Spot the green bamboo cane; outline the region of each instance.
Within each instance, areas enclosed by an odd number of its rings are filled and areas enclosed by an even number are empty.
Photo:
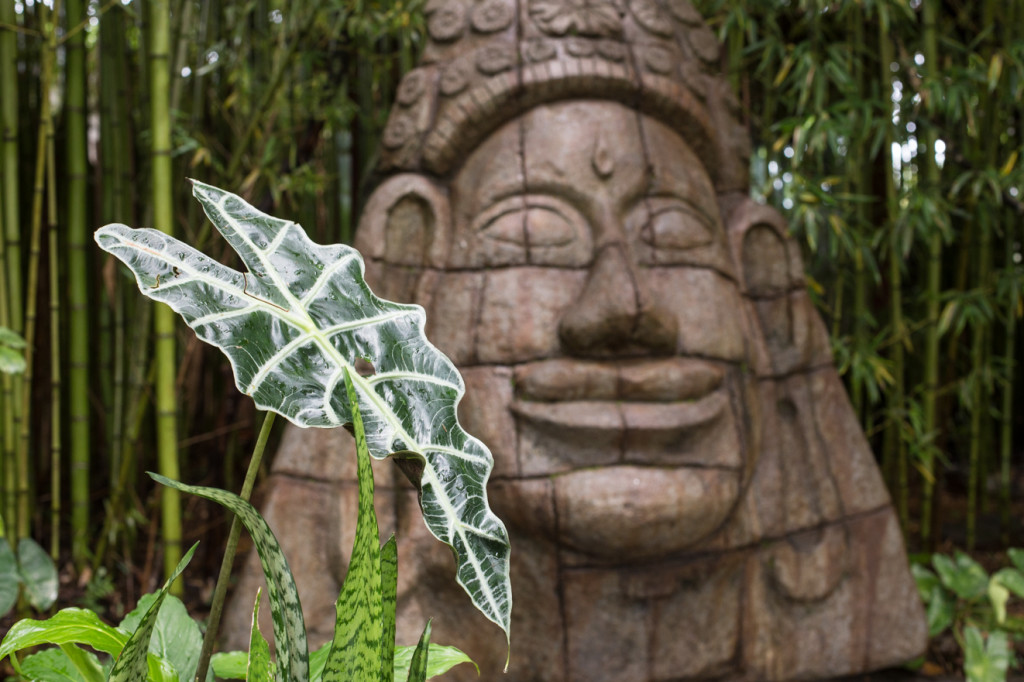
[[[928,238],[928,257],[926,277],[926,323],[923,364],[923,393],[922,400],[924,432],[931,441],[925,449],[921,464],[923,479],[921,510],[921,537],[923,545],[927,548],[931,546],[932,534],[932,519],[935,484],[935,438],[938,427],[937,420],[937,407],[939,384],[939,318],[941,287],[942,247],[942,237],[937,229]],[[928,79],[938,78],[937,14],[941,0],[923,0],[922,20],[923,24],[923,51]],[[940,173],[934,156],[937,133],[933,126],[927,125],[924,132],[922,149],[918,157],[925,191],[931,193],[939,191]]]
[[[1011,509],[1011,470],[1013,435],[1013,392],[1016,363],[1015,356],[1016,334],[1016,324],[1020,300],[1017,287],[1013,286],[1007,305],[1005,327],[1005,345],[1003,361],[1008,380],[1004,383],[1002,389],[1000,437],[1000,512],[1002,541],[1004,547],[1010,547]],[[1013,258],[1015,250],[1015,239],[1018,233],[1016,222],[1012,216],[1005,223],[1007,227],[1004,268],[1008,274],[1015,270]]]
[[[0,24],[8,28],[0,29],[0,124],[2,128],[0,175],[2,179],[1,213],[4,269],[6,273],[0,294],[0,324],[19,333],[23,332],[22,289],[19,201],[18,97],[17,54],[16,36],[13,29],[18,23],[13,2],[0,1]],[[16,517],[17,439],[20,428],[22,404],[20,393],[12,376],[4,374],[0,380],[3,398],[3,460],[0,464],[3,480],[2,513],[12,523]]]
[[[854,262],[853,289],[853,343],[856,362],[864,363],[868,345],[867,312],[867,298],[868,280],[864,255],[866,247],[866,205],[862,202],[857,202],[854,207],[852,226],[853,230],[856,252],[852,254]],[[865,69],[863,64],[865,39],[864,32],[865,17],[860,5],[856,5],[850,13],[852,26],[851,72],[857,85],[859,99],[864,100],[868,98]],[[852,194],[859,197],[868,194],[871,180],[865,177],[865,171],[871,167],[867,158],[868,145],[864,138],[868,128],[860,124],[861,131],[854,131],[855,139],[851,141],[852,157],[856,165],[846,171],[852,175]],[[862,422],[866,415],[864,389],[864,381],[851,372],[851,401],[858,419]],[[856,121],[860,123],[858,114]]]
[[[903,432],[905,407],[905,353],[908,343],[903,316],[903,283],[902,276],[903,254],[895,227],[899,212],[899,200],[892,159],[893,127],[890,119],[883,124],[885,129],[882,148],[882,165],[885,176],[885,213],[884,224],[890,231],[889,254],[890,310],[893,339],[891,355],[893,383],[889,396],[889,420],[886,431],[886,471],[891,474],[894,467],[897,510],[905,537],[909,523],[909,493],[907,449]],[[892,91],[892,76],[889,65],[895,60],[890,21],[886,5],[881,5],[879,10],[878,35],[880,62],[880,80],[884,102]]]
[[[150,109],[153,227],[169,234],[174,234],[172,161],[170,106],[171,83],[170,64],[170,8],[167,0],[152,0],[149,4],[149,55]],[[180,480],[178,452],[176,378],[177,370],[174,313],[168,306],[158,306],[154,312],[155,336],[157,436],[158,467],[161,474],[175,480]],[[163,489],[161,493],[161,523],[163,542],[165,575],[170,575],[182,557],[182,528],[180,494],[172,489]],[[177,582],[172,588],[172,593],[181,594],[181,583]]]
[[[55,139],[51,116],[48,128],[47,157],[48,187],[47,197],[50,305],[50,338],[51,394],[50,398],[51,420],[51,480],[50,484],[51,500],[50,508],[51,522],[51,556],[56,562],[60,555],[60,545],[62,505],[61,479],[63,454],[62,425],[62,411],[61,324],[61,305],[59,267],[59,236],[57,220]],[[51,59],[57,54],[54,43]]]
[[[69,336],[68,360],[69,366],[68,378],[70,442],[72,557],[79,568],[84,566],[89,553],[90,495],[89,475],[91,462],[89,408],[90,317],[89,304],[89,284],[87,258],[88,217],[85,86],[86,82],[85,35],[84,30],[74,30],[85,18],[83,0],[67,0],[65,12],[69,31],[66,43],[66,121],[67,209],[67,277]]]

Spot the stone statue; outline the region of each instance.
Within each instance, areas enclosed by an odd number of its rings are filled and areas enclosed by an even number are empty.
[[[832,363],[826,333],[805,291],[800,253],[777,212],[748,199],[748,143],[729,87],[715,72],[720,46],[688,0],[429,0],[427,12],[428,41],[419,67],[404,77],[382,141],[381,182],[363,212],[356,243],[367,259],[367,278],[380,296],[425,306],[428,336],[463,371],[468,391],[459,411],[465,428],[490,446],[497,462],[489,489],[491,506],[508,526],[512,542],[513,621],[510,681],[816,680],[898,664],[924,651],[927,629],[889,497]],[[314,640],[330,639],[336,597],[354,532],[354,460],[348,434],[289,429],[278,455],[264,509],[291,559]],[[423,526],[412,487],[386,462],[376,468],[381,531],[399,533],[399,643],[413,643],[427,618],[434,617],[434,642],[456,644],[481,664],[483,680],[497,679],[505,658],[504,635],[477,613],[454,580],[453,557]],[[253,560],[228,624],[245,637],[258,566]],[[478,679],[465,665],[445,679]]]

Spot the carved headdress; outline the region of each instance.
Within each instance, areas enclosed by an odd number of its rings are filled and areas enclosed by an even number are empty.
[[[738,106],[728,84],[716,73],[720,44],[688,0],[430,0],[426,8],[428,40],[419,67],[404,76],[382,139],[381,172],[424,171],[443,177],[490,132],[533,106],[554,101],[589,98],[619,101],[654,117],[680,132],[703,160],[719,192],[747,189],[748,136],[738,121]]]

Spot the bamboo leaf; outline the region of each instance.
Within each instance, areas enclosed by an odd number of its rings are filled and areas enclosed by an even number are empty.
[[[344,381],[351,405],[351,413],[357,453],[358,505],[356,533],[349,567],[336,606],[336,620],[334,637],[322,678],[328,682],[343,682],[349,680],[381,680],[382,629],[381,562],[379,544],[379,534],[373,502],[374,484],[367,443],[356,392],[347,368],[344,372]]]
[[[183,243],[152,229],[135,230],[122,225],[109,225],[96,232],[97,243],[130,266],[143,293],[176,309],[202,339],[221,348],[232,362],[237,386],[262,408],[277,411],[300,426],[334,427],[351,422],[351,413],[341,377],[350,370],[364,418],[370,454],[380,459],[392,454],[415,461],[424,520],[432,533],[452,548],[457,558],[457,579],[483,613],[509,634],[511,600],[508,533],[487,505],[485,486],[494,462],[488,449],[459,426],[455,409],[466,389],[452,363],[427,341],[423,333],[424,313],[419,306],[397,304],[377,298],[364,283],[362,259],[354,249],[341,245],[323,247],[312,243],[298,225],[263,214],[233,194],[196,182],[193,191],[213,223],[238,253],[248,270],[244,273],[228,268]],[[353,371],[357,357],[371,361],[376,375],[363,378]]]
[[[125,644],[118,657],[108,678],[109,682],[146,682],[148,674],[153,672],[149,663],[149,650],[151,637],[155,628],[159,611],[173,583],[180,575],[191,559],[198,544],[197,542],[184,555],[161,589],[156,593],[151,605],[139,622],[135,631]],[[172,673],[169,679],[176,679],[178,675]],[[160,678],[167,677],[161,674]]]
[[[308,678],[309,662],[304,621],[295,582],[280,546],[266,522],[253,506],[233,493],[218,489],[187,485],[148,471],[151,478],[162,484],[215,502],[235,513],[251,535],[266,576],[274,629],[278,668],[278,679],[299,682],[306,682]]]

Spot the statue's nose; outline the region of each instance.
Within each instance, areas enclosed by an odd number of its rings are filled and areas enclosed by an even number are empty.
[[[579,356],[636,355],[670,355],[676,352],[678,333],[678,324],[675,316],[651,301],[638,280],[637,273],[620,243],[612,243],[603,247],[597,255],[582,293],[575,303],[563,316],[559,325],[559,336],[564,349],[570,354]]]

